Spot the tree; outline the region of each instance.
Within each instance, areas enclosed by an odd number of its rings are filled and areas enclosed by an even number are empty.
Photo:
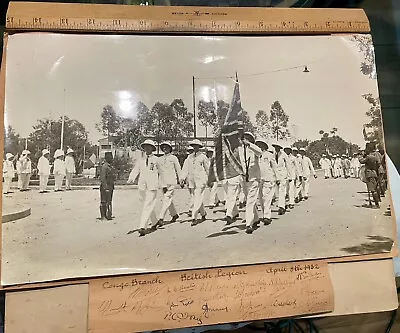
[[[156,102],[150,111],[141,113],[143,114],[138,119],[138,124],[145,136],[154,136],[159,144],[160,143],[165,140],[171,140],[178,144],[183,141],[183,138],[191,136],[193,133],[193,126],[192,124],[193,114],[188,111],[182,99],[174,99],[171,104],[166,103]]]
[[[263,110],[259,110],[256,115],[256,132],[261,136],[266,139],[269,139],[271,135],[271,128],[268,114]]]
[[[307,149],[308,145],[309,147],[310,141],[307,139],[300,139],[293,143],[294,144],[292,145],[298,149],[303,148]]]
[[[370,129],[371,133],[367,134],[364,129],[364,134],[365,140],[370,141],[375,140],[382,144],[383,144],[383,131],[381,113],[381,106],[379,98],[373,97],[371,93],[362,95],[362,96],[369,104],[369,109],[365,114],[371,119],[369,123],[365,124],[365,127]]]
[[[50,150],[51,154],[54,154],[55,150],[60,148],[61,140],[61,136],[62,118],[60,117],[57,121],[49,118],[39,119],[33,127],[33,132],[30,133],[28,140],[28,148],[32,154],[32,159],[37,160],[41,155],[42,149],[47,148]],[[86,156],[88,156],[95,152],[94,146],[88,141],[88,133],[83,124],[76,120],[65,117],[64,120],[64,150],[68,147],[71,148],[75,151],[75,156],[76,164],[80,165],[83,158],[84,146],[86,151]]]
[[[206,139],[208,136],[208,127],[214,127],[217,119],[215,104],[211,101],[207,102],[203,100],[200,100],[198,104],[198,118],[201,125],[205,127],[206,131]]]
[[[95,125],[98,131],[99,131],[109,138],[115,135],[119,132],[121,123],[121,117],[117,115],[117,114],[114,109],[111,105],[107,105],[103,107],[103,110],[101,114],[101,121]]]
[[[5,128],[4,133],[4,153],[12,152],[15,155],[19,153],[21,153],[25,146],[23,141],[13,127],[9,125]]]
[[[271,129],[273,136],[273,138],[277,140],[277,141],[285,139],[289,137],[290,133],[287,127],[288,125],[289,117],[285,112],[282,107],[279,101],[275,101],[271,106],[270,115],[269,120],[271,124]]]
[[[368,76],[372,79],[376,79],[375,57],[373,44],[371,35],[364,35],[358,34],[354,35],[352,39],[356,44],[360,53],[364,54],[364,59],[360,65],[360,69],[361,73]]]
[[[190,137],[194,134],[193,119],[193,113],[189,112],[182,99],[174,99],[170,105],[173,111],[174,118],[174,122],[172,127],[173,133],[173,139],[175,142],[175,150],[179,152],[186,149],[186,145],[184,142],[184,138]]]

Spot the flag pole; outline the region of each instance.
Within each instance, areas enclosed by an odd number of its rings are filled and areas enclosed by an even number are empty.
[[[63,149],[64,141],[64,125],[65,119],[66,103],[66,90],[64,87],[64,108],[62,117],[61,132],[61,136],[60,149]]]
[[[192,89],[193,107],[193,118],[194,134],[194,138],[198,137],[197,136],[196,129],[196,106],[195,89],[195,78],[196,77],[192,76]]]

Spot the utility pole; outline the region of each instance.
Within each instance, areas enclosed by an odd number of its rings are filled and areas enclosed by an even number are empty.
[[[61,138],[60,149],[63,149],[64,143],[64,124],[65,120],[66,104],[66,90],[64,87],[64,108],[62,117],[61,132]]]
[[[193,75],[192,80],[192,88],[193,106],[193,116],[194,133],[194,138],[198,137],[197,136],[196,125],[196,106],[195,89],[195,78]]]

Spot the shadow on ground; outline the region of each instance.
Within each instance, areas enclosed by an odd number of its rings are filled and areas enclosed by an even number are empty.
[[[359,255],[379,253],[386,252],[390,252],[393,244],[393,240],[389,237],[377,236],[371,236],[371,235],[366,238],[370,241],[359,245],[345,248],[342,248],[341,250],[350,254],[359,254]]]

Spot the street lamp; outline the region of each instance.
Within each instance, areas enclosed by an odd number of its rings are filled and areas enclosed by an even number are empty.
[[[305,66],[303,71],[304,73],[308,73],[311,71],[309,71],[307,66]]]

